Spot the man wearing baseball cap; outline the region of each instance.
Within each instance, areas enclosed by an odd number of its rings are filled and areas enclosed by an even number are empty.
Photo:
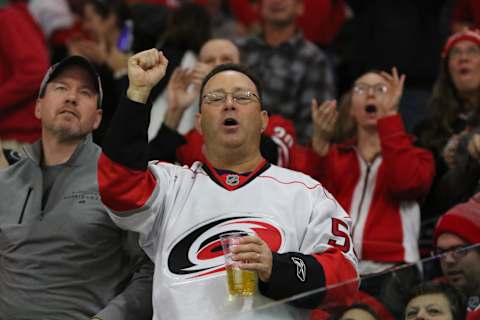
[[[467,202],[458,205],[452,208],[444,215],[439,220],[436,226],[434,237],[436,250],[437,254],[441,254],[440,259],[440,263],[442,271],[449,283],[456,287],[468,297],[468,319],[477,319],[480,315],[480,224],[480,193],[478,193]]]
[[[101,149],[91,141],[91,132],[99,126],[101,119],[102,88],[96,71],[87,60],[79,56],[70,56],[49,69],[42,82],[35,108],[35,116],[42,121],[41,139],[25,149],[26,157],[0,173],[0,287],[0,319],[151,319],[151,296],[152,266],[137,244],[137,237],[120,229],[112,223],[100,201],[96,179],[97,172],[96,165]]]

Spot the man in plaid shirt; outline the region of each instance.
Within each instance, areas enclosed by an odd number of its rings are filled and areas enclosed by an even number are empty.
[[[334,98],[335,94],[335,87],[332,67],[325,54],[312,43],[306,40],[295,24],[295,19],[303,12],[303,0],[262,0],[260,4],[260,12],[263,23],[263,32],[260,36],[240,40],[238,44],[242,51],[243,62],[255,71],[262,82],[265,107],[271,113],[279,114],[293,121],[295,125],[300,143],[306,143],[311,134],[311,123],[310,106],[313,98],[322,101]]]

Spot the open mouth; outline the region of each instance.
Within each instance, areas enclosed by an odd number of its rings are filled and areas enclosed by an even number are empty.
[[[235,119],[232,118],[228,118],[224,120],[223,124],[226,126],[233,126],[238,125],[238,121]]]
[[[463,272],[457,271],[449,271],[451,272],[447,272],[447,277],[452,281],[460,280],[464,278]]]
[[[271,3],[269,7],[270,11],[273,12],[280,12],[286,9],[286,4],[282,2],[278,2],[276,3]]]
[[[465,75],[471,72],[470,71],[468,68],[461,68],[460,67],[459,72],[461,75]]]
[[[61,115],[70,115],[76,117],[77,117],[77,114],[75,112],[68,110],[63,110],[58,114]]]
[[[366,113],[370,114],[374,114],[377,113],[378,108],[376,108],[378,107],[372,104],[370,104],[365,107],[365,109]]]
[[[447,274],[452,276],[457,275],[459,275],[464,274],[460,271],[452,270],[451,271],[447,271]]]
[[[270,9],[272,13],[276,14],[281,13],[285,10],[284,9],[283,7],[273,7]]]

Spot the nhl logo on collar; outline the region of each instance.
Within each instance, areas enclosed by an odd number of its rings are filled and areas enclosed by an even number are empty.
[[[236,186],[240,183],[240,179],[238,175],[234,174],[229,174],[225,176],[225,183],[230,186]]]

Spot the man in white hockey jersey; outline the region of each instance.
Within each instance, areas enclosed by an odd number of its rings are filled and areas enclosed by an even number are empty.
[[[195,162],[190,168],[163,163],[148,163],[147,121],[148,117],[148,97],[151,89],[164,75],[168,61],[161,52],[152,49],[134,55],[128,62],[129,87],[126,96],[120,104],[104,144],[103,152],[99,160],[99,186],[102,200],[109,209],[110,216],[120,227],[141,233],[140,244],[155,264],[153,292],[154,319],[222,319],[228,316],[261,319],[302,319],[308,317],[308,310],[323,304],[343,304],[353,301],[357,288],[355,281],[290,302],[268,310],[255,308],[269,302],[356,279],[356,261],[350,235],[351,221],[342,208],[318,182],[303,174],[269,164],[262,157],[259,149],[261,132],[268,124],[268,115],[262,108],[261,90],[255,76],[239,65],[229,64],[216,67],[204,78],[200,92],[200,111],[196,117],[196,128],[204,135],[206,163]],[[243,237],[241,244],[235,248],[234,259],[249,262],[241,264],[243,269],[257,272],[259,293],[248,299],[228,299],[225,268],[218,235],[234,230],[253,232],[256,236]],[[254,311],[242,313],[248,306]]]

